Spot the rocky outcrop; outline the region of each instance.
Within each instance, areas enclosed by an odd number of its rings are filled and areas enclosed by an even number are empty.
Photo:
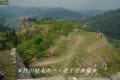
[[[12,49],[10,55],[11,53],[11,57],[12,55],[14,59],[13,62],[14,65],[15,63],[17,70],[17,78],[20,79],[27,79],[31,78],[31,74],[29,73],[23,73],[19,72],[20,70],[26,68],[21,59],[19,55],[16,51],[16,48],[14,48]]]
[[[111,76],[111,79],[114,80],[120,80],[120,72],[119,72],[116,74]]]

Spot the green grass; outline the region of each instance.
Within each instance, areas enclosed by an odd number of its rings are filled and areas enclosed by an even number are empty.
[[[107,70],[103,70],[99,69],[99,73],[103,76],[105,77],[109,77],[113,74],[117,74],[115,73],[120,72],[120,49],[116,48],[109,44],[109,45],[104,46],[104,47],[99,50],[100,55],[105,56],[106,55],[110,56],[108,55],[112,55],[112,57],[107,61],[105,62],[107,62],[108,70],[106,71]]]
[[[17,77],[16,70],[16,66],[14,65],[12,65],[13,58],[10,56],[10,51],[0,51],[0,71],[2,71],[6,72],[6,76],[5,77],[6,79],[4,80],[16,80],[16,75]]]

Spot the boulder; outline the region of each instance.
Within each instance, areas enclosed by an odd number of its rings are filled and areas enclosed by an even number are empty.
[[[120,72],[118,72],[118,73],[111,76],[111,79],[114,80],[120,80]]]
[[[68,79],[66,80],[79,80],[75,77],[68,77]]]
[[[5,78],[5,73],[1,71],[0,72],[0,80],[4,80]]]
[[[11,57],[12,55],[15,59],[16,57],[16,48],[12,48],[14,49],[11,49]]]
[[[111,80],[108,78],[79,78],[79,80]]]

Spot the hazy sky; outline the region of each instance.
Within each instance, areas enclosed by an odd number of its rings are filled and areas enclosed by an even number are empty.
[[[11,0],[11,4],[9,5],[18,6],[24,6],[39,7],[61,7],[74,10],[90,10],[90,9],[94,10],[99,9],[103,10],[106,9],[104,10],[115,9],[120,8],[120,0]]]

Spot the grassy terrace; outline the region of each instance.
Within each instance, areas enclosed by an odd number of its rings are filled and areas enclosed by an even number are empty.
[[[14,65],[12,65],[13,58],[11,57],[10,52],[11,51],[6,51],[8,50],[4,51],[0,51],[0,71],[6,72],[6,76],[5,77],[6,79],[4,80],[16,80],[16,75],[17,77],[16,70],[16,66]]]
[[[53,55],[49,57],[43,58],[41,58],[31,65],[33,67],[50,67],[51,69],[55,69],[60,70],[58,69],[64,70],[66,68],[70,68],[68,69],[75,68],[81,68],[88,67],[95,68],[94,64],[95,65],[96,64],[98,69],[98,73],[103,76],[107,76],[107,77],[111,76],[112,73],[117,73],[119,70],[118,65],[120,68],[119,61],[120,61],[119,58],[120,57],[118,49],[113,49],[113,47],[108,43],[106,38],[104,36],[101,40],[100,36],[93,32],[85,32],[79,31],[81,32],[71,32],[68,37],[63,37],[63,36],[56,40],[56,45],[54,46],[52,46],[51,51],[53,47],[53,49],[52,54],[53,52]],[[82,74],[77,74],[71,73],[67,74],[63,74],[63,72],[54,72],[50,74],[40,74],[34,75],[34,77],[38,77],[58,75],[69,76],[74,76],[78,77],[81,76],[85,76]],[[105,64],[106,62],[108,70],[103,70],[105,69],[101,66]],[[92,76],[96,76],[94,75],[89,75]],[[112,61],[111,59],[112,57]],[[114,68],[115,66],[115,70]]]

